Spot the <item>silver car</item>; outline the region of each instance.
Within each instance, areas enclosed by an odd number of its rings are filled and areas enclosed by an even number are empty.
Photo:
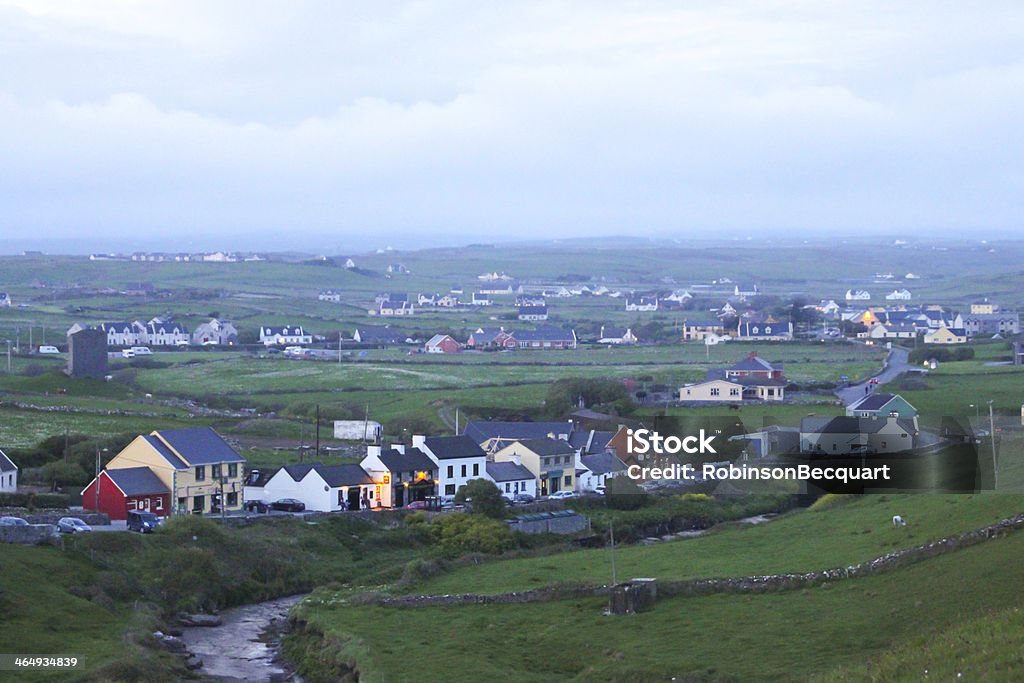
[[[92,528],[79,518],[69,517],[64,517],[59,520],[57,524],[58,530],[63,533],[72,533],[91,532]]]

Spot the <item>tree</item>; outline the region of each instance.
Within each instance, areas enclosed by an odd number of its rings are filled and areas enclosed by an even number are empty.
[[[457,503],[471,502],[473,511],[498,520],[504,516],[505,508],[505,500],[498,488],[493,482],[483,479],[473,479],[458,489],[455,499]]]

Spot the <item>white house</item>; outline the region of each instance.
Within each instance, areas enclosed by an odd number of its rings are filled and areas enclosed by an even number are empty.
[[[532,472],[520,463],[512,461],[505,462],[488,462],[485,469],[486,477],[496,485],[504,497],[511,500],[517,495],[525,494],[536,497],[537,493],[537,481]]]
[[[0,492],[14,492],[17,490],[18,468],[1,449],[0,451]]]
[[[659,307],[659,302],[657,297],[640,296],[638,297],[627,297],[625,307],[626,312],[648,312],[657,311]]]
[[[104,322],[98,326],[107,334],[107,346],[119,346],[128,347],[141,345],[145,340],[145,327],[139,322]]]
[[[142,340],[147,344],[157,346],[181,346],[188,345],[191,339],[189,331],[185,326],[176,323],[163,321],[159,319],[152,319],[146,326],[146,332]]]
[[[369,445],[367,449],[367,455],[359,464],[375,482],[376,498],[383,507],[403,507],[411,502],[423,500],[436,495],[436,483],[438,467],[430,458],[417,448],[407,448],[403,445],[394,445],[386,450],[377,445]]]
[[[295,345],[308,344],[312,343],[312,335],[306,334],[301,326],[285,326],[281,327],[269,326],[264,326],[260,328],[259,341],[266,346],[282,345],[286,344]]]
[[[342,297],[341,293],[333,290],[324,290],[319,293],[318,298],[319,301],[322,301],[334,303],[340,303]]]
[[[473,479],[486,477],[486,455],[480,446],[467,436],[425,437],[421,435],[413,435],[412,446],[428,456],[438,467],[439,494],[444,495],[454,495],[459,488]]]
[[[577,492],[592,491],[599,486],[605,486],[610,478],[625,475],[627,466],[613,454],[609,452],[603,452],[590,455],[578,456],[577,471]]]
[[[627,345],[636,344],[639,340],[629,327],[622,328],[602,325],[599,335],[598,343],[604,344]]]
[[[870,293],[865,290],[847,290],[845,296],[845,300],[850,301],[865,301],[871,299]]]
[[[471,304],[474,306],[490,306],[492,302],[489,295],[479,292],[474,292],[472,295]]]
[[[518,307],[517,314],[518,321],[544,321],[548,320],[548,311],[546,305],[524,305]]]
[[[347,258],[345,262],[344,267],[347,269],[353,269],[357,267],[355,261],[351,258]]]
[[[910,300],[912,296],[910,291],[904,288],[895,290],[885,296],[886,300]]]
[[[0,292],[0,307],[12,307],[12,301],[9,294],[6,292]]]
[[[285,465],[281,468],[263,484],[260,499],[268,504],[286,497],[296,499],[305,504],[306,510],[326,512],[361,509],[366,506],[377,507],[375,483],[368,473],[358,465],[351,464],[326,465],[319,463]],[[254,494],[253,487],[247,487],[247,492]]]

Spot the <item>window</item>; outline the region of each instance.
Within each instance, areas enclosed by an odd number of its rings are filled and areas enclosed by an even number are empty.
[[[232,507],[237,506],[238,502],[238,496],[237,492],[229,492],[227,495],[227,506]]]
[[[163,509],[163,501],[162,497],[157,497],[155,500],[154,509],[158,511],[162,511]]]
[[[511,492],[511,484],[508,482],[506,482],[505,485],[505,491],[506,493]]]
[[[445,495],[455,495],[456,491],[456,488],[454,484],[449,484],[445,486]]]
[[[195,477],[194,477],[196,481],[205,481],[205,474],[206,470],[205,466],[196,466],[195,469]]]
[[[565,486],[570,487],[572,486],[572,476],[570,475],[565,475],[564,480],[564,482]]]
[[[221,477],[222,472],[222,468],[221,464],[212,464],[211,467],[211,478],[218,481]]]
[[[137,501],[133,499],[129,499],[127,503],[127,509],[130,510],[135,510],[137,507]]]
[[[563,457],[563,463],[568,464],[570,461],[570,456],[567,455]]]
[[[197,512],[201,512],[205,510],[205,496],[195,496],[193,499],[193,511]]]
[[[467,476],[467,467],[465,464],[461,465],[461,477],[464,478]]]
[[[238,473],[238,463],[228,463],[228,477],[233,478],[237,477]]]
[[[710,389],[710,395],[713,396],[719,396],[720,394],[720,390],[718,387],[714,387]]]
[[[730,388],[730,396],[738,396],[740,392],[737,388]]]
[[[454,466],[449,465],[447,468],[447,478],[453,478],[454,476]]]
[[[472,468],[473,474],[474,477],[479,476],[479,464],[474,463]]]

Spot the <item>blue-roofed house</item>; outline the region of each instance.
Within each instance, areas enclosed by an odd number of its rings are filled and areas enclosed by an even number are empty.
[[[147,467],[159,478],[171,493],[172,513],[199,513],[220,512],[222,498],[226,510],[241,509],[243,502],[243,483],[245,459],[240,455],[212,429],[207,427],[155,431],[147,435],[140,435],[109,461],[106,470]],[[87,505],[91,502],[83,499],[83,504]]]
[[[160,517],[166,517],[171,512],[171,493],[169,488],[149,467],[140,466],[103,470],[82,492],[83,508],[107,514],[112,521],[124,521],[130,511],[149,511]]]
[[[469,437],[487,452],[492,453],[514,442],[524,440],[550,437],[559,439],[568,440],[574,432],[574,424],[570,421],[529,422],[521,421],[481,421],[468,421],[462,433]]]

